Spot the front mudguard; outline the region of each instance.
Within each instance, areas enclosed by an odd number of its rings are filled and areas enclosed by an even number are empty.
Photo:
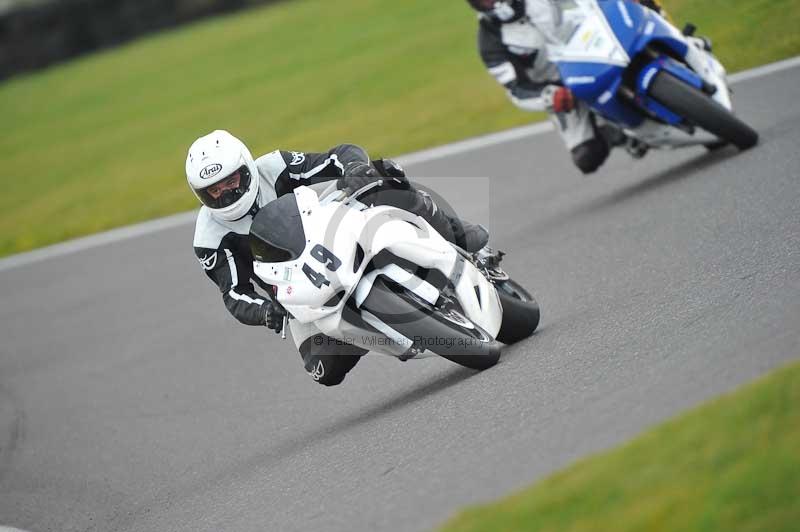
[[[698,75],[673,59],[664,56],[656,58],[640,70],[636,78],[635,93],[636,103],[664,122],[670,125],[676,125],[684,121],[685,117],[680,116],[649,96],[650,84],[662,70],[689,85],[702,90],[704,82]]]

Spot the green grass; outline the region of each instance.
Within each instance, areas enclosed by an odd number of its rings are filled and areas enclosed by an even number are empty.
[[[75,237],[192,208],[196,204],[183,179],[185,151],[194,138],[216,128],[227,128],[245,140],[256,155],[274,149],[321,150],[343,141],[358,142],[376,154],[392,155],[530,122],[541,117],[515,110],[483,68],[475,52],[475,18],[462,1],[295,0],[189,25],[40,72],[15,78],[0,85],[0,114],[4,121],[0,139],[0,183],[0,257]],[[723,61],[737,69],[800,53],[800,38],[790,25],[800,18],[800,3],[795,0],[757,1],[673,0],[675,20],[681,22],[686,12],[703,24],[700,31],[713,37]],[[771,6],[761,13],[754,5]]]
[[[797,24],[800,19],[800,0],[665,0],[664,4],[672,15],[673,20],[680,29],[685,21],[690,21],[698,27],[698,34],[709,36],[714,44],[714,50],[730,73],[769,62],[800,54],[800,34],[797,30]]]
[[[463,511],[442,528],[442,532],[583,531],[611,530],[615,532],[638,531],[794,531],[800,524],[800,365],[796,363],[733,393],[718,399],[647,432],[620,448],[585,459],[521,492],[495,503]]]

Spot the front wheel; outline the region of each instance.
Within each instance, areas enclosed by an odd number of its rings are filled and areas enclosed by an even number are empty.
[[[505,344],[512,344],[531,336],[537,328],[540,321],[540,309],[538,303],[528,291],[513,279],[509,279],[496,285],[496,289],[501,302],[503,312],[501,328],[497,335],[497,340]]]
[[[757,144],[759,136],[757,132],[738,118],[729,110],[698,89],[687,84],[665,71],[660,71],[651,83],[649,91],[650,96],[675,113],[722,139],[731,143],[741,150],[746,150]]]
[[[432,306],[401,286],[386,281],[381,277],[377,277],[369,294],[361,305],[361,309],[371,313],[406,338],[414,340],[417,345],[453,362],[472,369],[483,370],[495,365],[499,359],[501,352],[501,346],[484,331],[456,312],[448,311]]]

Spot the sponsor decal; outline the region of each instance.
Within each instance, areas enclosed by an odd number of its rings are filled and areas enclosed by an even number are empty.
[[[305,154],[301,152],[297,152],[293,151],[292,153],[291,151],[292,156],[292,160],[289,165],[297,165],[301,164],[305,161],[306,157]]]
[[[620,0],[618,0],[617,5],[625,24],[630,28],[634,27],[633,26],[633,22],[627,9],[624,3]]]
[[[212,252],[211,254],[205,257],[198,259],[205,271],[206,270],[211,270],[215,267],[217,260],[217,252]]]
[[[604,105],[610,101],[613,96],[613,94],[609,91],[605,91],[597,100],[598,104]]]
[[[601,50],[604,48],[605,44],[605,40],[602,36],[598,36],[592,43],[591,46],[592,48],[597,50]]]
[[[566,78],[565,82],[569,85],[591,84],[595,82],[596,78],[592,76],[571,76]]]
[[[214,163],[203,168],[200,172],[200,178],[204,179],[208,179],[213,177],[217,175],[222,169],[222,165],[218,163]]]
[[[644,90],[647,90],[654,76],[657,74],[658,70],[656,67],[651,67],[645,75],[642,80],[642,86]]]
[[[308,373],[315,381],[319,381],[325,374],[325,370],[322,361],[318,361],[313,371],[309,371]]]
[[[291,285],[287,287],[286,290],[287,295],[291,295],[293,291],[293,287]]]

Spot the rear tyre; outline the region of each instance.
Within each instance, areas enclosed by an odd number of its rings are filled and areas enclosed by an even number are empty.
[[[416,339],[419,346],[460,365],[477,370],[484,370],[496,364],[501,354],[501,346],[484,331],[459,314],[434,307],[399,285],[378,276],[369,294],[360,307],[376,316],[393,329],[407,338]]]
[[[537,302],[527,290],[512,279],[510,279],[495,286],[501,302],[503,312],[501,328],[497,335],[497,340],[505,344],[512,344],[531,336],[535,331],[540,321],[540,309]]]
[[[672,111],[720,138],[733,144],[741,150],[746,150],[757,144],[759,136],[757,132],[735,116],[727,109],[701,91],[683,82],[667,72],[661,71],[656,76],[652,82],[649,91],[651,96]]]

